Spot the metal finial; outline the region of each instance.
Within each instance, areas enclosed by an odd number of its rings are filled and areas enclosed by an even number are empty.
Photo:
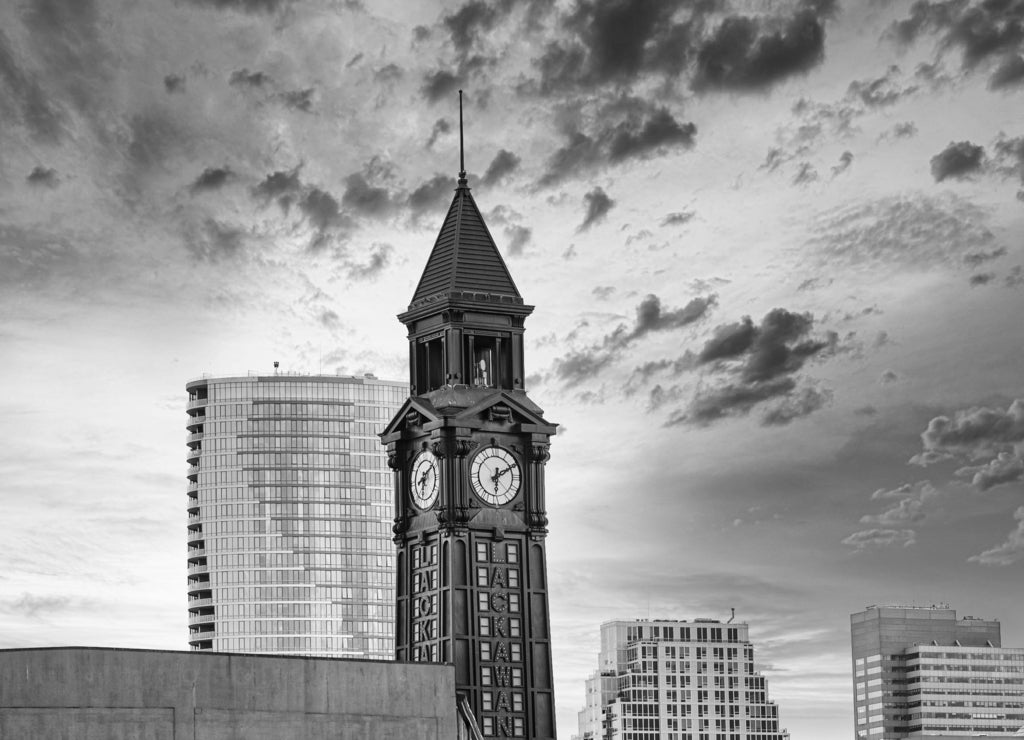
[[[459,96],[460,130],[460,160],[459,183],[460,186],[465,186],[467,182],[464,161],[464,146],[463,123],[463,90],[459,89]]]

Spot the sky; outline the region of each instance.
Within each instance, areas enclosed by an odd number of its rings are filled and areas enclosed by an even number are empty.
[[[849,737],[852,726],[848,615],[872,604],[950,605],[963,614],[1001,619],[1005,645],[1024,646],[1024,352],[1024,2],[1013,0],[487,0],[403,3],[397,0],[14,0],[0,4],[0,387],[0,503],[7,539],[0,557],[0,648],[68,644],[185,649],[185,382],[200,375],[282,371],[407,377],[407,335],[395,316],[406,309],[452,196],[458,169],[458,89],[465,89],[466,165],[476,201],[533,315],[527,321],[528,392],[560,426],[548,465],[549,565],[559,735],[574,734],[586,676],[596,669],[601,622],[635,617],[736,619],[749,624],[758,660],[794,740]]]

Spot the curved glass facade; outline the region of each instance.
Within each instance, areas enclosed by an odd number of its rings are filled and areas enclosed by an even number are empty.
[[[408,396],[408,384],[365,377],[278,375],[203,379],[188,383],[188,581],[189,641],[192,649],[392,660],[394,653],[394,546],[391,539],[392,506],[391,475],[377,435]]]

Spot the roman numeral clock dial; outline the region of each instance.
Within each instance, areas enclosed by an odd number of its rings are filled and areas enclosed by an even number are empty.
[[[416,506],[422,510],[427,510],[436,502],[439,490],[438,464],[436,456],[430,450],[424,450],[417,455],[411,468],[410,487],[412,499]]]
[[[519,492],[521,477],[519,465],[511,453],[501,447],[492,447],[481,450],[472,461],[470,475],[474,491],[479,498],[491,506],[501,506],[511,501]]]

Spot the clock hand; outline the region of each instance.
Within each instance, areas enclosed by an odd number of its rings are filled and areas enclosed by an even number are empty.
[[[425,488],[429,472],[429,471],[424,471],[419,480],[418,484],[421,491]]]

